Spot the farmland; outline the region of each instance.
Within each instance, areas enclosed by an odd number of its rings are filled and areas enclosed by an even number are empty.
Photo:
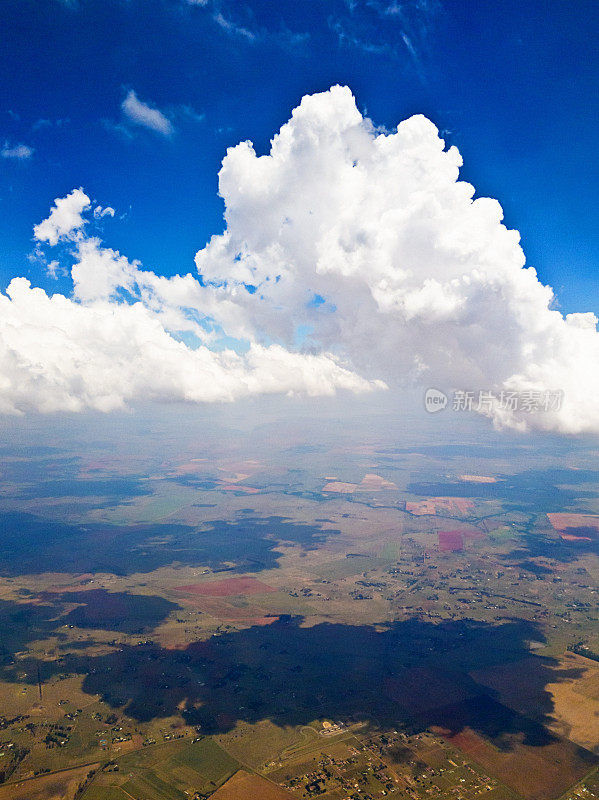
[[[140,438],[136,457],[95,458],[60,485],[58,455],[44,455],[43,491],[18,483],[20,454],[5,458],[5,475],[13,478],[3,518],[4,559],[0,567],[0,621],[2,662],[0,674],[0,800],[128,800],[272,798],[365,798],[551,800],[585,789],[584,798],[599,797],[595,778],[599,764],[599,642],[597,608],[599,565],[594,525],[599,513],[599,476],[591,469],[552,468],[532,450],[522,474],[507,474],[508,462],[491,451],[482,462],[477,450],[396,452],[375,441],[367,450],[347,444],[303,450],[290,443],[269,460],[258,453],[220,454],[221,443],[178,445],[158,455]]]

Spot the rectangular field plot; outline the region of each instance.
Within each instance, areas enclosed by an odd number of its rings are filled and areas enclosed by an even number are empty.
[[[265,779],[259,776],[240,770],[223,785],[217,792],[212,795],[212,800],[250,800],[250,798],[255,798],[261,800],[290,800],[293,795]]]
[[[384,558],[372,556],[362,555],[361,556],[339,559],[327,562],[314,567],[310,571],[325,579],[332,580],[339,579],[356,575],[384,566],[394,559],[392,557]]]
[[[118,759],[118,772],[105,773],[99,776],[84,794],[85,800],[106,800],[118,797],[118,788],[123,796],[140,800],[186,800],[197,792],[208,793],[214,791],[238,769],[238,763],[212,740],[204,739],[198,742],[179,742],[148,748]]]

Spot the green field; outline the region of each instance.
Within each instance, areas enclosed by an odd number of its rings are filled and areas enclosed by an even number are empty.
[[[99,775],[84,793],[85,800],[120,800],[127,795],[137,800],[184,800],[189,796],[184,793],[211,792],[223,783],[239,768],[239,764],[212,739],[203,739],[196,743],[177,742],[153,746],[117,759],[119,772],[105,772]]]

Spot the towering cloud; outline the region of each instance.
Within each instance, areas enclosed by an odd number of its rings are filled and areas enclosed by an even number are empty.
[[[396,385],[406,378],[450,389],[523,392],[564,391],[564,403],[559,411],[535,415],[515,413],[496,404],[484,409],[498,424],[533,425],[569,432],[599,429],[599,338],[594,314],[573,314],[564,318],[554,307],[552,289],[541,284],[533,268],[526,268],[518,233],[503,226],[500,203],[488,198],[473,199],[475,188],[458,179],[462,158],[455,147],[446,148],[434,125],[421,115],[401,122],[395,133],[380,131],[359,113],[349,89],[337,86],[322,94],[305,97],[273,140],[269,155],[258,156],[248,141],[229,150],[220,173],[220,191],[226,203],[227,230],[196,255],[197,266],[207,282],[225,289],[243,311],[244,326],[290,343],[298,325],[310,326],[312,346],[341,350],[362,374],[375,376]],[[244,284],[257,287],[252,293],[243,290]]]
[[[74,257],[72,298],[46,295],[18,278],[0,300],[0,397],[4,410],[110,408],[141,399],[223,400],[265,392],[331,393],[339,387],[359,391],[414,382],[446,389],[482,391],[494,394],[564,392],[563,406],[533,416],[491,400],[481,408],[497,425],[534,426],[570,433],[599,430],[598,336],[594,314],[563,315],[555,309],[552,289],[541,284],[533,268],[527,268],[517,232],[503,226],[501,206],[494,200],[474,197],[474,187],[459,180],[460,155],[455,147],[446,148],[434,125],[421,115],[407,119],[393,132],[381,131],[359,113],[350,89],[337,86],[324,93],[305,97],[273,140],[269,154],[258,156],[249,141],[228,150],[220,172],[220,192],[226,204],[226,229],[195,256],[201,279],[189,275],[166,278],[149,271],[86,234],[85,217],[90,200],[81,189],[56,202],[50,217],[35,228],[36,239],[51,245],[67,241]]]

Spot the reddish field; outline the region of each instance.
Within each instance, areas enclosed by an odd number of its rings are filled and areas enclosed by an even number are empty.
[[[466,729],[447,739],[486,770],[528,800],[552,800],[564,794],[570,786],[578,781],[589,772],[593,764],[579,758],[576,752],[577,748],[568,742],[559,740],[544,747],[516,746],[512,752],[503,752],[493,747],[474,731]]]
[[[459,551],[463,549],[464,545],[464,539],[475,539],[480,538],[484,535],[478,531],[472,530],[454,530],[450,531],[438,531],[438,537],[439,549],[442,551]]]
[[[595,755],[567,740],[551,734],[536,722],[516,713],[485,695],[468,699],[458,704],[428,712],[430,729],[443,737],[483,767],[485,771],[496,777],[527,800],[553,800],[566,792],[568,788],[581,779],[599,762]]]
[[[463,537],[461,532],[457,531],[438,531],[438,537],[439,549],[442,551],[461,551],[463,548]]]
[[[287,800],[295,796],[260,776],[240,770],[211,796],[212,800]]]
[[[245,595],[260,594],[277,591],[277,590],[253,577],[245,576],[240,576],[221,580],[175,587],[175,591],[181,594],[206,596],[209,597],[225,597],[237,595]]]
[[[599,536],[599,516],[595,515],[563,513],[548,513],[547,516],[553,528],[561,534],[561,538],[568,541],[591,541]]]

